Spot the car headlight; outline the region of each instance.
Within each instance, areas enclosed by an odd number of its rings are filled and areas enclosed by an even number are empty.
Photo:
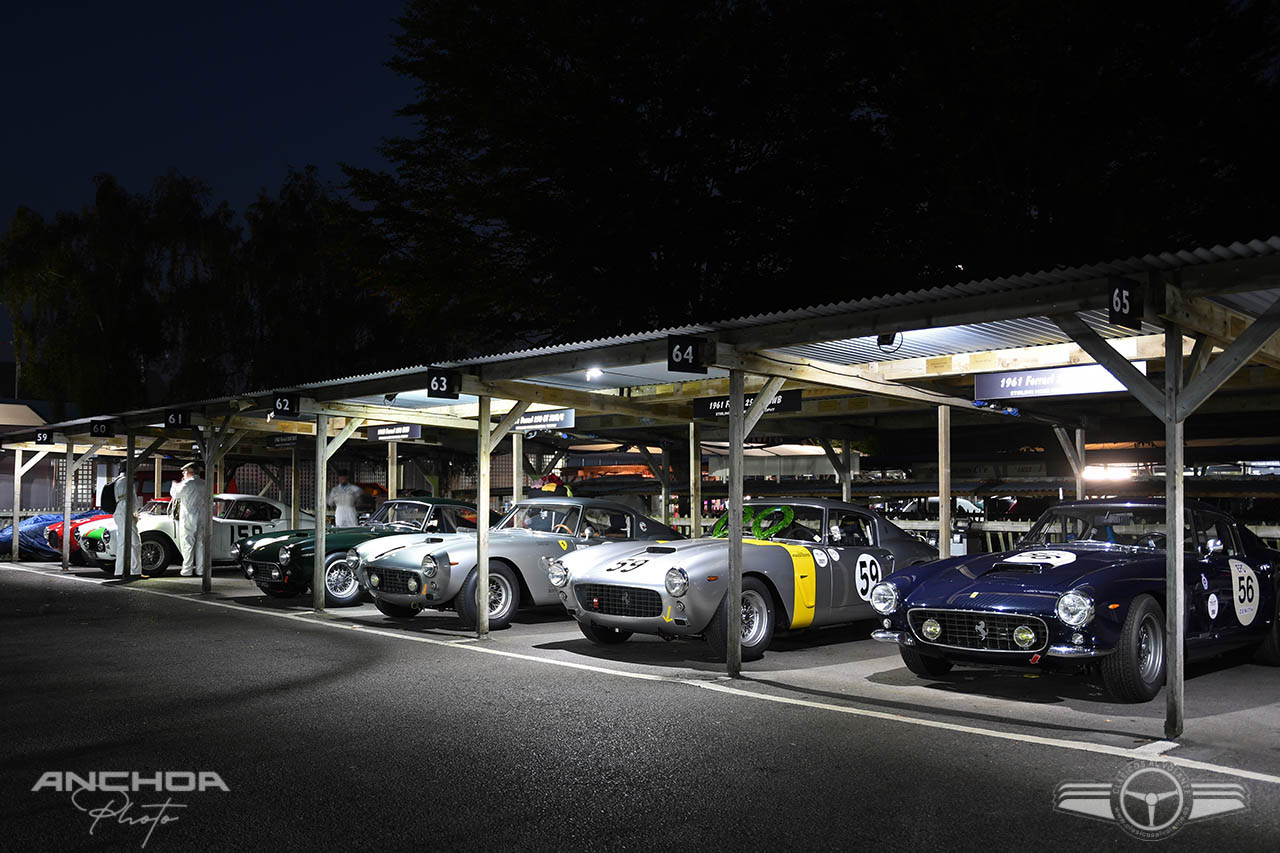
[[[889,615],[897,610],[899,603],[899,595],[895,585],[887,582],[882,581],[873,587],[870,594],[870,603],[874,610],[882,615]]]
[[[280,551],[278,560],[281,565],[288,565],[292,558],[291,550],[287,548],[282,548]]]
[[[1025,649],[1029,648],[1035,643],[1036,637],[1034,628],[1026,624],[1022,624],[1015,628],[1012,635],[1014,642],[1021,648]]]
[[[105,544],[109,543],[111,538],[110,532],[108,530],[104,530],[102,534],[102,542]]]
[[[936,619],[930,618],[924,621],[921,627],[921,633],[927,640],[936,641],[941,635],[942,631],[940,623]]]
[[[411,575],[406,580],[406,588],[409,593],[416,593],[419,585],[417,578]]]
[[[563,587],[567,583],[569,576],[568,570],[560,559],[550,559],[547,563],[547,574],[549,582],[556,587]]]
[[[369,576],[369,581],[371,586],[375,587],[379,586],[380,582],[380,577],[375,573],[371,573]]]
[[[1093,600],[1088,596],[1078,591],[1073,590],[1060,596],[1057,602],[1056,610],[1058,618],[1064,623],[1072,627],[1081,627],[1090,621],[1094,613]]]
[[[674,567],[668,570],[666,574],[664,583],[667,591],[672,597],[680,597],[684,595],[687,590],[689,583],[688,573],[682,568]]]
[[[360,557],[357,551],[353,548],[348,550],[345,556],[345,560],[349,568],[353,571],[359,568],[360,562]]]
[[[421,561],[420,567],[425,577],[430,578],[436,576],[439,568],[439,564],[435,557],[430,554],[425,554]]]
[[[241,548],[240,543],[236,543],[231,546],[230,555],[232,560],[238,560],[240,556]]]

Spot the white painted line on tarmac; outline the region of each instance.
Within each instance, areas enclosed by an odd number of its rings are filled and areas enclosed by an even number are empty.
[[[1165,740],[1160,740],[1145,744],[1132,750],[1136,754],[1149,757],[1162,755],[1178,747],[1178,743]]]
[[[1141,759],[1262,782],[1280,785],[1280,776],[1193,760],[1164,754],[1178,744],[1168,741],[1158,741],[1133,748],[1128,748],[995,730],[961,724],[752,691],[730,685],[724,676],[705,680],[667,676],[621,670],[497,649],[480,642],[461,644],[455,640],[444,640],[317,618],[311,613],[286,613],[225,602],[203,600],[188,594],[180,594],[134,586],[113,586],[112,588],[155,595],[198,604],[222,607],[247,613],[305,622],[316,626],[358,631],[388,638],[474,651],[497,656],[639,680],[680,684],[751,699],[991,738],[1129,759]],[[102,584],[98,580],[17,566],[6,566],[10,570],[23,571],[39,575]]]

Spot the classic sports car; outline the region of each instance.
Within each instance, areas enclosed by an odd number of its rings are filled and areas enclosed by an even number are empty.
[[[597,498],[534,498],[518,502],[489,533],[489,628],[496,629],[507,627],[519,605],[549,605],[558,603],[557,590],[547,582],[546,560],[579,549],[593,549],[607,543],[682,539],[678,532],[623,505]],[[410,618],[424,608],[454,608],[464,625],[472,628],[476,621],[476,545],[474,535],[428,536],[392,536],[361,544],[348,553],[348,561],[382,613],[395,618]]]
[[[361,526],[329,529],[326,534],[325,583],[326,606],[346,606],[358,603],[362,587],[345,559],[348,550],[371,539],[410,532],[441,533],[476,530],[476,509],[473,505],[447,499],[426,498],[387,501]],[[255,582],[265,595],[282,598],[296,596],[310,588],[313,574],[315,547],[314,528],[303,530],[276,531],[243,539],[232,546],[232,556],[239,560],[246,577]],[[490,519],[491,523],[499,518],[496,514]]]
[[[956,558],[889,576],[871,591],[872,606],[885,618],[874,639],[898,644],[905,666],[921,677],[936,677],[950,670],[954,662],[1040,666],[1083,663],[1099,667],[1105,687],[1120,701],[1150,701],[1163,686],[1165,667],[1166,518],[1163,499],[1064,502],[1046,511],[1014,551]],[[1239,523],[1209,505],[1188,500],[1184,519],[1188,657],[1209,656],[1236,646],[1256,645],[1262,661],[1280,665],[1276,570],[1280,556]]]
[[[728,541],[709,538],[640,547],[628,544],[607,546],[584,553],[568,554],[549,562],[548,579],[586,637],[601,646],[623,642],[634,633],[656,634],[665,638],[703,635],[720,657],[724,658],[729,627],[740,619],[743,661],[762,657],[777,627],[796,629],[875,617],[867,599],[876,583],[895,568],[936,560],[937,550],[868,509],[827,499],[748,500],[744,507],[743,582],[740,606],[732,609],[727,602]],[[723,535],[729,519],[724,515],[713,529],[713,537]]]
[[[225,493],[214,495],[211,551],[213,564],[235,562],[232,547],[238,540],[285,528],[289,523],[290,507],[282,502],[260,496]],[[142,573],[151,576],[162,575],[170,564],[181,564],[181,556],[177,544],[177,520],[168,501],[154,499],[146,505],[139,516],[138,527],[142,545],[140,555]],[[103,572],[114,571],[117,535],[115,521],[108,521],[102,529],[98,548],[94,546],[95,536],[85,536],[81,542],[101,560]],[[303,511],[299,516],[299,528],[314,528],[314,517]]]
[[[69,547],[69,558],[72,563],[78,565],[84,565],[88,562],[81,548],[77,532],[86,525],[95,522],[103,521],[113,517],[109,514],[99,512],[88,516],[77,521],[72,521],[70,525],[71,533]],[[59,521],[48,526],[45,530],[44,534],[49,547],[60,554],[63,540],[63,522]]]

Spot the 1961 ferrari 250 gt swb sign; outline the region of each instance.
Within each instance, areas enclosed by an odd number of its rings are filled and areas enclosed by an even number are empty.
[[[587,638],[602,645],[624,642],[634,633],[656,634],[665,638],[703,636],[723,659],[729,627],[740,623],[743,661],[762,657],[776,629],[796,629],[875,617],[867,601],[875,584],[896,567],[914,565],[936,559],[935,549],[867,509],[834,501],[814,500],[758,500],[745,503],[743,528],[743,583],[740,607],[728,608],[728,541],[709,538],[658,544],[616,544],[560,556],[548,564],[548,580],[560,590],[560,599]],[[713,537],[723,534],[728,520],[726,515],[713,528]]]
[[[1083,663],[1098,668],[1108,692],[1121,701],[1149,701],[1163,686],[1166,655],[1166,520],[1163,500],[1070,501],[1047,510],[1015,551],[957,558],[891,575],[873,589],[870,602],[883,617],[883,628],[872,633],[875,639],[898,644],[905,666],[922,677],[937,677],[949,671],[954,662],[1039,666]],[[1276,570],[1280,554],[1266,547],[1251,531],[1209,505],[1188,501],[1184,517],[1187,656],[1204,658],[1235,647],[1255,646],[1262,662],[1280,665]]]

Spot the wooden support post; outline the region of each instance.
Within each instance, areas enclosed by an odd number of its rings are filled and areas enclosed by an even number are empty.
[[[328,428],[328,416],[322,413],[316,415],[315,478],[315,544],[312,581],[313,609],[317,612],[323,612],[325,607],[325,565],[327,488]]]
[[[74,447],[70,440],[67,440],[66,445],[63,505],[63,520],[61,550],[61,571],[70,571],[71,516],[75,470]]]
[[[939,538],[938,543],[939,559],[951,556],[951,412],[948,406],[938,406],[938,469],[939,491]]]
[[[487,639],[489,631],[489,547],[490,473],[491,449],[490,438],[491,424],[490,420],[491,398],[483,394],[479,399],[477,439],[477,490],[476,494],[477,518],[476,609],[476,634],[479,639]]]
[[[1087,465],[1085,446],[1085,431],[1082,427],[1075,430],[1075,437],[1076,455],[1080,468],[1076,478],[1076,500],[1083,500],[1085,496],[1085,487],[1084,472]]]
[[[196,552],[200,558],[195,568],[201,576],[201,588],[203,593],[212,593],[212,549],[213,471],[216,449],[220,434],[216,427],[210,426],[205,432],[205,437],[201,448],[203,467],[202,487],[205,494],[205,504],[209,509],[198,522]]]
[[[398,442],[390,440],[387,444],[387,494],[388,500],[395,500],[398,496],[398,490],[399,470],[397,454],[398,448]]]
[[[727,526],[729,543],[729,581],[725,605],[727,614],[726,671],[734,679],[741,676],[741,611],[743,558],[742,527],[744,495],[743,474],[743,453],[746,436],[746,419],[744,395],[745,376],[743,370],[730,370],[729,457],[728,510],[729,522]]]
[[[18,561],[20,554],[19,527],[21,519],[21,486],[23,470],[22,463],[23,450],[15,448],[14,455],[13,494],[12,511],[12,532],[11,555],[14,562]]]
[[[690,509],[690,538],[697,538],[701,536],[702,528],[702,503],[701,450],[700,425],[692,421],[689,425],[689,453],[690,487],[689,491]]]
[[[1170,739],[1180,737],[1184,726],[1184,697],[1185,589],[1183,581],[1184,565],[1184,422],[1178,418],[1182,376],[1182,358],[1166,358],[1165,378],[1166,512],[1166,631],[1165,644],[1166,666],[1166,707],[1165,736]],[[1181,345],[1181,330],[1171,323],[1166,329],[1166,352],[1175,352],[1172,347]]]
[[[221,457],[215,461],[214,471],[215,473],[213,482],[215,494],[225,492],[225,469]]]
[[[511,434],[512,442],[512,485],[513,503],[517,502],[524,498],[526,493],[525,482],[525,476],[523,460],[523,432],[514,429]]]
[[[132,430],[127,430],[126,436],[125,481],[127,489],[125,499],[124,529],[116,532],[120,537],[119,550],[122,556],[122,576],[127,577],[131,574],[132,560],[135,556],[133,552],[133,539],[137,526],[136,507],[136,473],[135,448],[136,436]]]
[[[162,488],[163,486],[163,458],[157,454],[153,456],[152,464],[154,477],[153,484],[153,498],[157,499],[163,496]]]
[[[296,445],[291,451],[290,472],[290,529],[298,530],[299,520],[300,483],[299,456]]]
[[[661,490],[662,510],[661,521],[669,527],[671,525],[672,517],[671,463],[669,449],[663,446],[661,456]]]
[[[843,439],[841,456],[843,463],[843,470],[841,480],[841,501],[848,504],[852,497],[852,480],[855,458],[852,452],[851,444],[848,439]]]

